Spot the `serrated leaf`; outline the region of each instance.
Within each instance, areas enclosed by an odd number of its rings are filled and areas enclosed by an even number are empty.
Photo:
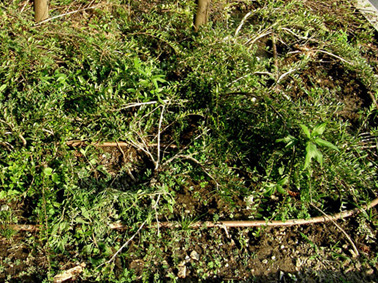
[[[311,134],[309,128],[303,124],[300,124],[300,126],[307,137],[309,139],[311,139]]]
[[[337,151],[339,151],[339,149],[333,144],[327,141],[320,138],[316,138],[314,141],[317,145],[322,146],[323,146],[333,149]]]
[[[305,164],[303,169],[307,169],[309,166],[312,160],[312,158],[316,158],[318,160],[319,157],[316,157],[320,154],[319,153],[321,154],[318,150],[315,144],[311,142],[307,142],[306,151]]]
[[[326,128],[327,124],[328,123],[324,123],[320,124],[314,127],[313,131],[312,132],[312,136],[314,137],[319,136],[323,134]]]
[[[323,155],[318,149],[315,156],[316,161],[317,160],[321,167],[323,166]]]

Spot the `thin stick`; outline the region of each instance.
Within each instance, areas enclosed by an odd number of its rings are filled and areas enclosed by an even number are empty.
[[[353,63],[346,60],[341,57],[329,52],[322,50],[315,50],[313,51],[318,52],[326,54],[332,57],[334,57],[338,59],[343,62],[347,63],[353,66],[354,65]]]
[[[328,219],[333,222],[333,223],[346,237],[351,244],[353,248],[355,255],[355,256],[359,256],[359,254],[358,250],[356,246],[350,237],[345,231],[345,230],[340,227],[333,219],[320,209],[313,204],[311,202],[311,206],[313,207],[320,212]]]
[[[130,141],[130,144],[134,146],[136,148],[143,151],[145,153],[150,157],[152,162],[155,164],[156,164],[155,158],[154,157],[150,151],[147,149],[149,148],[146,143],[144,139],[140,136],[138,132],[135,132],[138,136],[143,144],[144,148],[135,142],[134,141]]]
[[[152,207],[155,211],[155,216],[157,228],[157,233],[158,237],[160,235],[159,222],[158,217],[158,213],[157,208],[160,200],[161,194],[159,194],[156,202]]]
[[[245,44],[246,45],[252,45],[258,40],[261,38],[262,38],[272,33],[273,32],[268,31],[270,32],[268,32],[261,34],[253,39],[249,39]]]
[[[116,144],[118,148],[122,155],[124,164],[126,164],[126,156],[118,141],[116,141]]]
[[[160,102],[158,101],[148,101],[150,102],[133,103],[126,104],[126,105],[118,109],[114,109],[110,111],[115,112],[117,112],[118,111],[127,109],[141,106],[155,104]],[[161,100],[165,103],[166,103],[169,101],[167,100]]]
[[[124,243],[121,247],[112,257],[108,262],[107,260],[107,263],[111,263],[122,250],[130,243],[141,230],[144,226],[146,222],[145,220],[140,226],[138,229],[128,241]]]
[[[290,69],[289,71],[281,75],[278,79],[276,83],[276,85],[279,84],[282,79],[288,75],[298,70],[296,69]]]
[[[158,130],[157,143],[158,143],[157,150],[157,159],[155,169],[156,170],[158,169],[161,156],[160,142],[161,136],[161,128],[163,116],[165,109],[165,105],[163,105],[162,108],[160,117],[159,122]]]
[[[292,219],[285,221],[280,221],[276,220],[270,221],[259,220],[243,221],[218,221],[220,222],[203,221],[194,222],[189,226],[192,228],[208,227],[209,228],[216,227],[220,227],[224,226],[229,228],[258,227],[282,227],[300,225],[305,225],[317,223],[323,223],[328,222],[332,220],[334,221],[346,218],[351,216],[364,210],[370,209],[374,207],[378,204],[378,197],[369,204],[361,207],[331,215],[327,217],[321,216],[315,217],[308,219]],[[7,226],[0,226],[1,229],[8,227],[14,230],[19,231],[39,231],[39,225],[20,225],[14,224]],[[114,222],[109,225],[110,229],[121,230],[129,229],[130,227],[123,224],[119,222]],[[171,228],[178,228],[182,225],[178,222],[159,222],[160,227]],[[156,223],[152,223],[149,227],[151,228],[156,227]]]
[[[25,147],[27,144],[27,142],[21,133],[18,135],[22,142]]]
[[[131,145],[130,143],[124,142],[105,142],[101,143],[95,143],[91,144],[92,146],[99,147],[119,147],[117,146],[124,147],[130,147]],[[86,146],[89,145],[84,142],[86,141],[74,140],[70,140],[72,141],[67,141],[66,144],[68,146],[77,147],[82,146]],[[162,144],[161,145],[166,147],[167,148],[178,148],[177,145],[173,144],[168,145]],[[156,143],[152,144],[149,144],[149,147],[156,147],[159,145]]]
[[[25,8],[29,3],[29,1],[25,1],[25,3],[22,8],[20,12],[20,13],[24,13],[23,12]]]
[[[278,77],[278,68],[279,70],[278,63],[278,55],[276,41],[276,36],[273,32],[272,34],[272,38],[273,52],[274,64],[275,72],[275,76],[277,80]]]
[[[282,28],[282,30],[286,31],[300,39],[307,40],[310,38],[304,37],[295,33],[290,29],[286,28]]]
[[[7,142],[0,142],[0,145],[6,147],[8,151],[14,150],[13,149],[14,147],[9,143]]]
[[[235,35],[234,36],[236,37],[240,31],[245,22],[250,16],[254,11],[251,11],[247,13],[243,18],[241,22],[235,32]]]
[[[49,21],[66,16],[76,13],[88,10],[97,8],[103,5],[104,4],[99,4],[94,6],[81,9],[80,9],[66,13],[52,17],[42,21],[41,21],[34,25],[37,26],[38,26]]]
[[[11,230],[18,231],[32,232],[36,232],[40,230],[41,225],[16,224],[12,224],[8,225],[0,225],[0,229],[2,230],[7,228]]]

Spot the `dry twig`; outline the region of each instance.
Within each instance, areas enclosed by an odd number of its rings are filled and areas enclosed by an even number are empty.
[[[112,256],[110,260],[105,263],[111,263],[122,250],[130,243],[141,230],[144,226],[146,223],[146,219],[140,226],[138,229],[129,240],[126,241],[116,253]]]
[[[333,222],[333,223],[346,237],[351,244],[354,250],[355,256],[359,256],[359,254],[358,250],[356,246],[350,237],[345,231],[345,230],[340,227],[333,219],[320,209],[313,204],[311,202],[311,206],[313,207],[320,212],[328,219]]]
[[[37,26],[38,26],[42,24],[50,21],[55,19],[70,15],[75,13],[82,12],[88,10],[97,8],[103,5],[104,4],[99,4],[97,5],[85,8],[80,9],[66,13],[49,18],[45,20],[39,22],[34,25]]]

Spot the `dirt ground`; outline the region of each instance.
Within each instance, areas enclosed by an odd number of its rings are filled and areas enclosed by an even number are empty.
[[[166,273],[171,272],[186,282],[202,279],[209,281],[230,280],[260,282],[378,282],[378,253],[377,238],[378,212],[375,208],[371,210],[371,219],[357,215],[337,222],[341,230],[333,222],[292,227],[264,228],[208,228],[180,230],[161,229],[162,236],[155,245],[160,245],[163,252],[159,261],[152,259],[152,263],[144,260],[130,248],[130,256],[124,259],[126,265],[135,272],[137,279],[142,280],[143,267],[147,265],[151,268],[151,273],[162,273],[162,266],[177,262],[179,267],[171,270],[170,267],[164,269]],[[36,282],[44,277],[48,266],[46,251],[36,248],[40,232],[36,231],[23,231],[0,239],[0,282],[4,282],[8,276],[15,278],[10,282]],[[348,111],[340,113],[341,117],[352,121],[357,118],[360,107],[368,107],[372,102],[371,97],[367,95],[361,83],[352,78],[336,65],[329,65],[321,86],[331,88],[342,86],[340,99],[349,106]],[[177,217],[186,211],[195,212],[199,215],[206,214],[210,221],[216,213],[224,220],[230,212],[227,207],[220,199],[210,198],[208,206],[203,206],[189,190],[177,193],[175,214]],[[329,1],[306,0],[302,2],[319,15],[333,15],[336,20],[327,24],[336,27],[348,27],[358,34],[360,26],[357,22],[350,22],[350,15],[359,13],[353,9],[347,10],[337,8],[339,3],[348,1],[333,0]],[[111,157],[104,163],[115,172],[122,166],[123,153],[129,154],[142,165],[143,156],[123,148],[123,152],[114,148],[103,148]],[[368,47],[366,57],[378,74],[378,42],[372,42]],[[23,224],[30,224],[27,220],[29,203],[13,203]],[[135,182],[134,177],[138,172],[130,172],[121,182]],[[246,214],[242,209],[234,211],[234,219],[243,219]],[[69,260],[62,259],[61,269],[65,270],[74,266]],[[350,236],[360,253],[358,257],[346,235]],[[211,187],[200,188],[200,195],[209,195]],[[168,241],[171,248],[165,249],[168,244],[161,239],[176,237],[177,241]],[[243,199],[234,199],[234,203],[240,203],[239,207],[247,207]],[[310,78],[315,67],[300,75]],[[8,206],[0,201],[0,209],[5,212]],[[202,262],[207,262],[207,266],[201,266]]]

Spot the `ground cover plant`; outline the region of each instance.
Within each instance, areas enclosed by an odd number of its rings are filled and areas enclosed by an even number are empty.
[[[344,230],[353,234],[359,253],[359,258],[350,241],[334,224],[296,228],[205,228],[195,229],[190,225],[199,221],[305,219],[364,206],[377,197],[377,83],[376,34],[349,1],[331,0],[320,4],[315,1],[236,1],[212,0],[209,23],[197,31],[193,30],[194,1],[65,1],[50,2],[50,17],[67,14],[36,25],[29,2],[7,1],[0,4],[0,228],[0,281],[51,281],[58,273],[76,266],[82,267],[76,278],[82,281],[111,281],[115,282],[190,279],[194,280],[247,279],[320,279],[373,280],[377,271],[376,210],[369,210],[344,224]]]

